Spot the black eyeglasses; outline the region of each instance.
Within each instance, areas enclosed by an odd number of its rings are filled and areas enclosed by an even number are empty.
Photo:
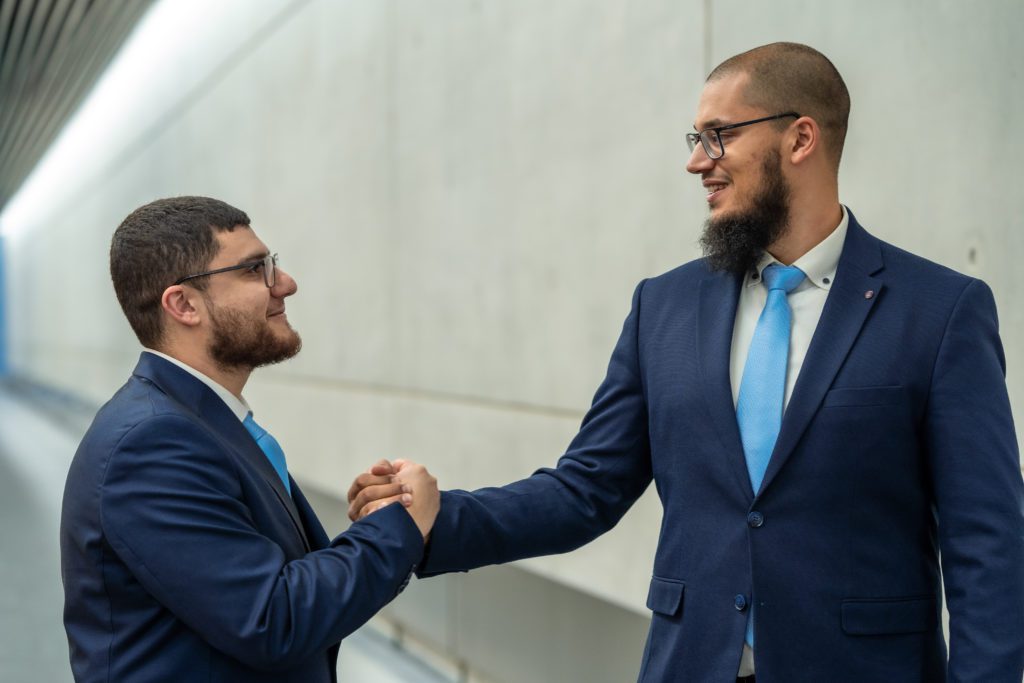
[[[264,256],[262,259],[257,260],[195,274],[184,277],[177,280],[172,284],[177,285],[192,279],[225,272],[247,269],[254,273],[262,271],[263,278],[265,285],[269,288],[273,288],[276,281],[276,269],[278,261],[278,254]]]
[[[691,153],[699,140],[709,158],[714,160],[722,158],[725,153],[724,145],[719,134],[723,131],[751,125],[758,123],[789,117],[799,118],[801,115],[795,112],[788,112],[766,117],[743,122],[705,129],[697,133],[689,133],[685,135]]]

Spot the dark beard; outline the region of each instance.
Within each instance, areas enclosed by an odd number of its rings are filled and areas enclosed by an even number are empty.
[[[761,258],[764,251],[781,237],[786,229],[789,219],[790,188],[781,171],[781,156],[776,150],[766,156],[762,164],[762,186],[747,210],[708,219],[699,242],[710,269],[733,273],[744,273],[753,269]]]
[[[290,334],[283,338],[276,336],[266,319],[256,321],[239,311],[225,308],[216,308],[208,299],[207,303],[213,330],[213,336],[208,349],[211,357],[221,369],[228,370],[240,368],[251,369],[284,361],[296,355],[301,348],[301,339],[298,333],[289,327]]]

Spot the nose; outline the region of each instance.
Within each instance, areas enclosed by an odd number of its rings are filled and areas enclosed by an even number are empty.
[[[271,290],[273,296],[277,298],[285,298],[296,293],[298,288],[297,283],[293,277],[280,267],[277,267],[275,271],[275,282],[274,286]]]
[[[711,159],[706,153],[702,144],[698,143],[694,147],[688,160],[686,166],[686,170],[692,174],[700,174],[705,173],[714,167],[715,160]]]

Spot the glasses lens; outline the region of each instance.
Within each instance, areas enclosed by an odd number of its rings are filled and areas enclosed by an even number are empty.
[[[721,158],[724,154],[724,148],[717,131],[709,129],[701,132],[700,137],[704,148],[709,158],[714,159]]]
[[[700,137],[697,133],[688,133],[685,137],[690,152],[693,152],[695,148]]]
[[[273,288],[276,282],[276,267],[278,258],[277,254],[265,256],[263,270],[265,283],[268,288]]]

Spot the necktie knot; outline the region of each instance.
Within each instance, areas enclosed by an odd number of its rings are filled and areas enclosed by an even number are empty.
[[[805,278],[805,274],[797,266],[782,266],[778,264],[771,264],[765,268],[762,274],[762,278],[768,291],[777,290],[783,290],[787,295],[800,285]]]
[[[256,423],[250,411],[242,422],[244,428],[248,431],[262,451],[282,482],[286,490],[291,493],[286,461],[284,453],[276,439],[266,430]]]
[[[256,423],[251,412],[249,412],[246,416],[243,422],[243,425],[246,429],[253,437],[257,442],[268,432]]]

